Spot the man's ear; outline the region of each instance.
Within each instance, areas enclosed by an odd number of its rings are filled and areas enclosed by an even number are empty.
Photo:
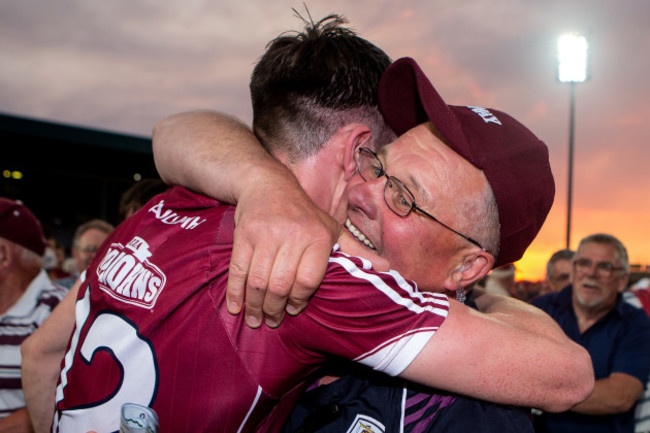
[[[11,265],[12,260],[12,256],[11,251],[9,251],[10,246],[5,242],[1,240],[0,241],[0,268],[5,267],[9,267],[7,266]]]
[[[465,254],[461,263],[451,274],[447,280],[445,286],[449,290],[457,290],[464,287],[468,287],[482,278],[492,269],[494,262],[494,257],[489,253],[484,251],[477,247],[473,247],[470,251]]]
[[[370,128],[364,125],[358,125],[350,130],[345,143],[343,163],[344,171],[344,180],[349,181],[356,172],[357,165],[356,162],[356,153],[358,148],[365,147],[370,143],[371,135]]]

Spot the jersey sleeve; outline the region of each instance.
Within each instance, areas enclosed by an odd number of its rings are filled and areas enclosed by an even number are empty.
[[[367,261],[336,252],[331,258],[327,274],[320,288],[304,313],[288,323],[293,329],[302,350],[309,354],[332,355],[352,360],[393,376],[398,375],[411,363],[439,328],[447,316],[449,308],[448,298],[444,294],[421,293],[413,283],[407,281],[394,271],[380,273],[373,270]]]

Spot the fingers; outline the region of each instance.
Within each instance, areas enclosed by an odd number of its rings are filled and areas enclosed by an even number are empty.
[[[249,265],[252,259],[253,249],[249,243],[243,242],[234,242],[232,251],[227,284],[226,295],[227,309],[232,314],[238,314],[244,302],[245,289],[248,276]]]
[[[279,326],[283,319],[286,306],[296,279],[301,266],[301,249],[298,249],[289,243],[282,245],[276,256],[270,276],[265,299],[263,305],[263,311],[265,318],[265,322],[268,326],[273,328]]]
[[[291,315],[297,315],[306,307],[309,300],[317,290],[325,275],[329,262],[329,258],[331,251],[331,245],[327,243],[313,245],[306,249],[297,267],[297,271],[286,308],[287,313]]]
[[[266,302],[268,285],[274,258],[276,254],[274,250],[268,251],[259,247],[255,249],[250,265],[248,277],[246,281],[245,296],[245,319],[248,326],[252,328],[260,327],[264,314],[263,308]]]

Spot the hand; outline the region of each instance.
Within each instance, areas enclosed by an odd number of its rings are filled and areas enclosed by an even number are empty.
[[[227,304],[229,312],[236,314],[240,312],[245,290],[246,322],[252,328],[260,326],[263,318],[268,327],[277,327],[283,319],[285,310],[293,316],[305,308],[309,299],[317,289],[327,269],[328,259],[341,228],[339,224],[315,205],[293,179],[295,185],[288,188],[274,184],[275,180],[266,179],[249,192],[240,196],[235,215],[235,233],[227,289]]]

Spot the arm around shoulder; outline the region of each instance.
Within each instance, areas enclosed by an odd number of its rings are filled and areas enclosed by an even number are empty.
[[[569,339],[550,316],[536,308],[511,298],[497,297],[476,302],[485,308],[485,312],[478,312],[450,299],[449,316],[412,364],[404,371],[403,376],[411,380],[488,401],[536,408],[551,412],[565,411],[588,397],[594,386],[594,376],[591,360],[586,350]]]
[[[254,188],[260,184],[260,176],[278,176],[277,171],[282,172],[288,177],[292,177],[286,168],[273,158],[262,146],[248,126],[233,117],[207,109],[174,114],[160,121],[154,126],[152,142],[155,165],[162,179],[169,184],[182,185],[188,188],[225,202],[236,204],[243,188]]]

